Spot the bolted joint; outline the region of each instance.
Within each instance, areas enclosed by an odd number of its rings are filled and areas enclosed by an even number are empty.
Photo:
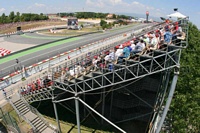
[[[174,74],[179,75],[180,73],[180,65],[178,65],[174,67]]]

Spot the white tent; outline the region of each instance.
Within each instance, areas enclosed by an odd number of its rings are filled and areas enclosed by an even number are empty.
[[[185,18],[187,17],[179,12],[174,12],[176,13],[173,13],[169,15],[166,16],[170,17],[183,18]]]

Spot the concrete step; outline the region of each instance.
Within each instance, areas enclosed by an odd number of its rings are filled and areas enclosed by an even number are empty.
[[[21,108],[26,105],[22,102],[22,103],[15,105],[17,104],[14,104],[16,108],[20,109]]]
[[[21,99],[12,103],[16,106],[18,106],[24,102],[22,101]]]
[[[57,133],[55,131],[48,127],[41,132],[43,133]]]
[[[37,125],[42,122],[40,118],[38,117],[37,117],[32,121],[31,122],[32,124],[36,126]]]
[[[30,111],[28,112],[24,115],[29,121],[34,121],[32,120],[36,119],[36,117],[39,117]]]
[[[25,105],[24,103],[23,105],[19,107],[20,106],[16,107],[19,111],[25,110],[23,109],[30,109],[26,106]]]
[[[35,128],[41,132],[47,128],[49,126],[45,125],[45,123],[41,123],[38,127]]]
[[[20,114],[25,115],[28,113],[32,111],[28,110],[30,109],[26,110]]]
[[[18,101],[21,100],[19,96],[16,94],[14,95],[13,95],[11,100],[13,104],[14,103]]]

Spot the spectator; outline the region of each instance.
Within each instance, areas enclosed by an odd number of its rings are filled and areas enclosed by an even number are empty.
[[[7,99],[7,94],[4,89],[2,89],[4,97]]]
[[[141,41],[136,44],[138,45],[136,45],[134,50],[132,50],[133,55],[134,54],[142,52],[145,47],[144,41],[143,40],[139,40]]]
[[[119,49],[116,50],[115,55],[115,59],[119,59],[117,58],[123,54],[123,46],[121,45],[120,44]]]
[[[150,38],[150,42],[148,46],[148,50],[153,50],[157,49],[158,41],[157,37],[154,35],[152,34],[148,37]]]
[[[168,27],[165,27],[164,39],[164,43],[169,44],[171,44],[172,35]]]
[[[122,55],[118,57],[119,61],[119,63],[122,63],[123,62],[123,58],[128,58],[130,55],[130,49],[129,51],[128,47],[124,47],[123,52],[123,54]]]

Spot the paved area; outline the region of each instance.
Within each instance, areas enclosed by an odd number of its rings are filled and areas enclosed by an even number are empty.
[[[9,39],[4,39],[6,38],[2,37],[0,39],[0,48],[5,48],[3,49],[11,50],[13,52],[21,50],[27,48],[28,48],[36,45],[32,44],[28,44],[22,43],[24,44],[20,43],[14,43],[14,41],[12,42],[13,41],[9,41]],[[13,38],[13,40],[18,40],[15,38]]]
[[[36,33],[24,33],[26,34],[18,35],[12,35],[9,37],[3,37],[4,39],[4,41],[11,42],[17,44],[27,44],[38,45],[49,42],[64,38],[66,38],[66,36],[49,36]]]

